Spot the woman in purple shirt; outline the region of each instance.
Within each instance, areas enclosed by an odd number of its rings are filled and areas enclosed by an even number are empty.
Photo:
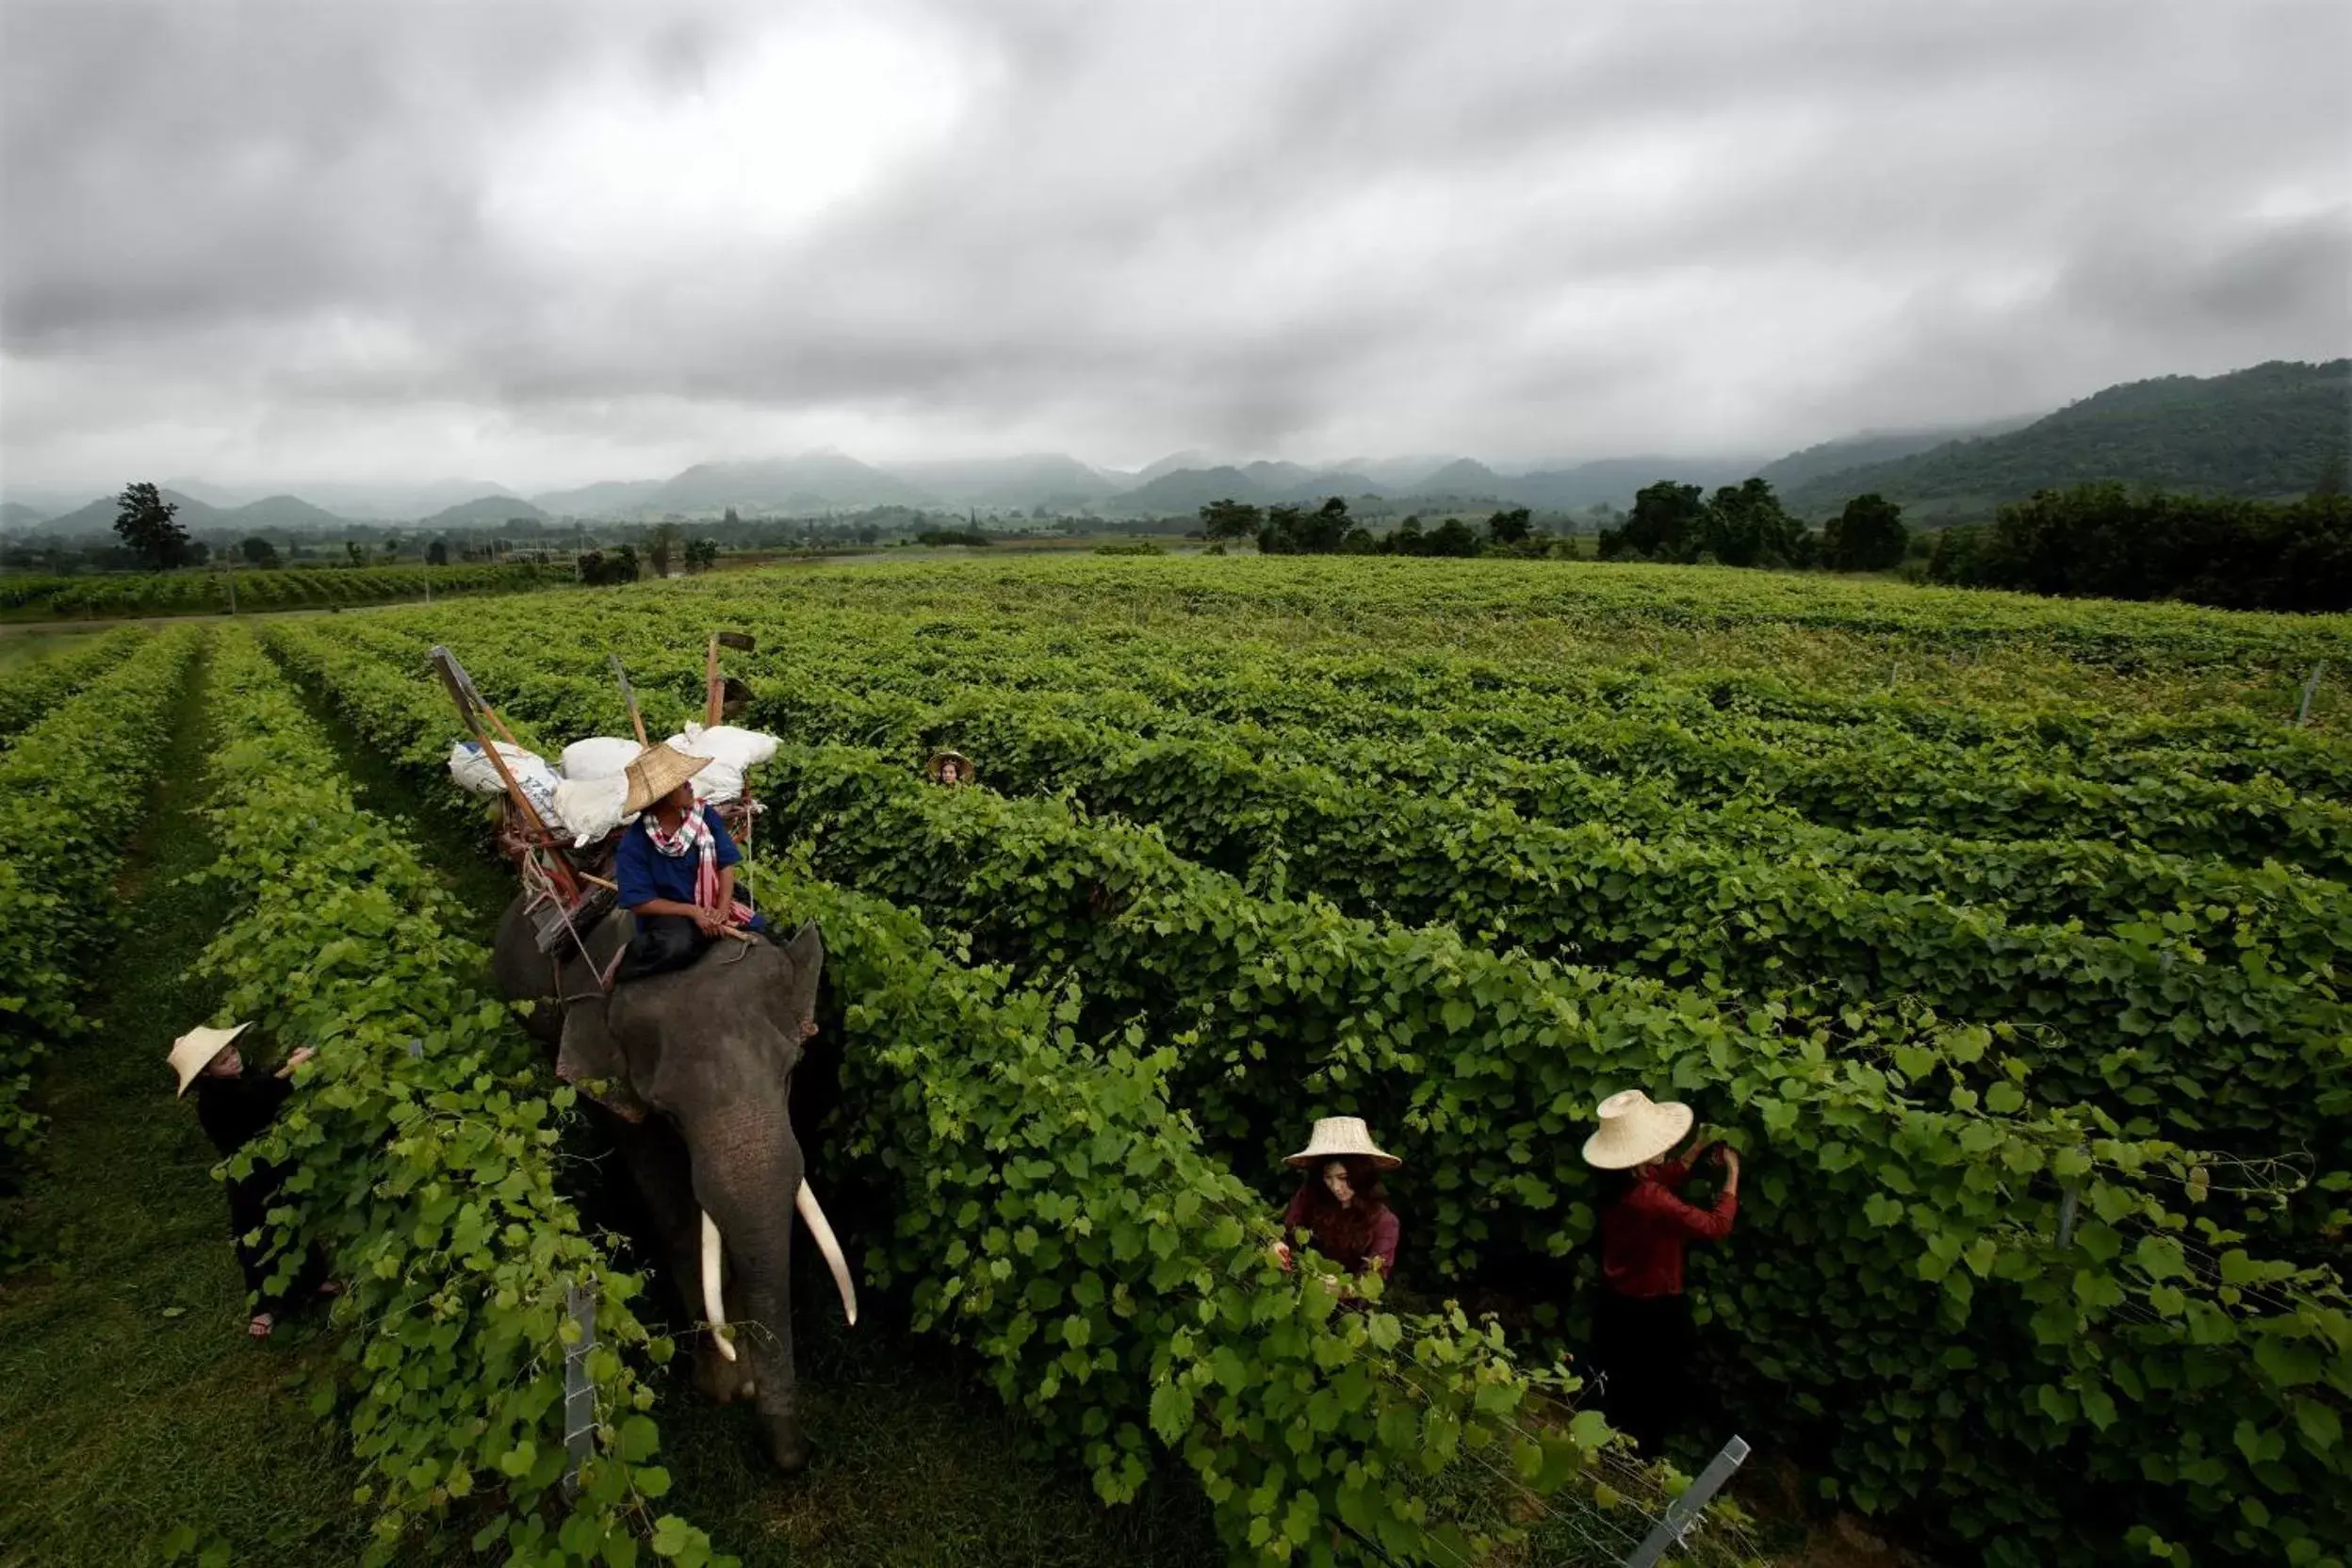
[[[1284,1240],[1277,1244],[1276,1258],[1286,1270],[1293,1266],[1289,1237],[1299,1236],[1322,1255],[1358,1276],[1376,1270],[1385,1278],[1394,1268],[1400,1235],[1397,1216],[1389,1208],[1380,1172],[1398,1168],[1403,1162],[1375,1146],[1363,1120],[1355,1118],[1319,1119],[1307,1149],[1287,1158],[1286,1164],[1312,1171],[1289,1202],[1283,1220]]]

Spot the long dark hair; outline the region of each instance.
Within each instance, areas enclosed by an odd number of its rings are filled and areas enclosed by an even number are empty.
[[[1304,1224],[1314,1238],[1315,1249],[1334,1261],[1352,1267],[1361,1265],[1370,1247],[1377,1219],[1387,1208],[1387,1194],[1378,1168],[1370,1158],[1357,1154],[1315,1159],[1305,1170]],[[1347,1168],[1355,1201],[1343,1207],[1329,1189],[1322,1171],[1335,1159]]]

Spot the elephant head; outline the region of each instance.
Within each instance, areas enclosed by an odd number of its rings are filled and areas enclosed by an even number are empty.
[[[854,1285],[837,1242],[808,1185],[790,1115],[790,1083],[813,1026],[824,944],[813,923],[780,947],[762,939],[715,941],[691,968],[629,982],[603,998],[588,963],[577,956],[561,972],[529,946],[528,924],[511,912],[495,959],[507,994],[546,996],[554,984],[565,1001],[537,1009],[535,1032],[558,1044],[557,1070],[636,1128],[622,1128],[624,1147],[667,1245],[678,1283],[710,1323],[704,1381],[723,1397],[746,1395],[755,1406],[775,1462],[790,1471],[807,1462],[808,1446],[798,1416],[791,1321],[790,1253],[796,1214],[827,1260],[851,1323],[858,1317]],[[609,954],[620,933],[600,931],[590,951]]]

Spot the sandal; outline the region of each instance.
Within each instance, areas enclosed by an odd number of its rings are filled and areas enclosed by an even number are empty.
[[[274,1317],[272,1314],[265,1312],[255,1314],[250,1321],[248,1331],[249,1336],[257,1340],[270,1338],[274,1327]]]

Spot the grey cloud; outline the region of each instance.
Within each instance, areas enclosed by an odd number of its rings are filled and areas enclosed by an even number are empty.
[[[1248,450],[1460,449],[1499,458],[1797,445],[1864,424],[2010,413],[2140,374],[2344,352],[2352,123],[2335,80],[2352,14],[2328,4],[1630,5],[939,6],[851,12],[930,39],[972,73],[962,120],[835,206],[777,236],[723,219],[708,231],[566,245],[498,211],[489,182],[546,113],[609,82],[674,111],[711,102],[779,11],[754,7],[12,4],[0,17],[0,438],[9,467],[62,480],[69,463],[137,463],[162,428],[180,445],[157,465],[266,464],[272,437],[434,470],[511,456],[515,484],[579,481],[676,453],[857,432],[913,452],[1049,444],[1125,462],[1187,444]]]
[[[2337,343],[2352,335],[2352,204],[2324,215],[2267,224],[2225,238],[2222,243],[2182,243],[2173,236],[2148,233],[2088,252],[2070,270],[2058,293],[2067,307],[2126,330],[2154,333],[2193,331],[2229,336],[2248,332],[2284,337],[2332,323]]]

